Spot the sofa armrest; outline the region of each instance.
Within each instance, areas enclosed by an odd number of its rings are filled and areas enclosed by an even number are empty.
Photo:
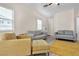
[[[24,55],[22,56],[26,55],[30,55],[31,53],[31,39],[29,37],[28,39],[24,39],[16,40],[1,40],[0,43],[0,55],[5,56],[10,55],[8,56],[12,55],[10,56],[16,56],[16,55],[20,56]]]

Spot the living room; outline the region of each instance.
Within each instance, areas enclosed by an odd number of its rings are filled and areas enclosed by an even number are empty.
[[[35,56],[61,56],[59,55],[63,56],[67,56],[68,54],[68,56],[77,55],[79,56],[78,49],[79,49],[78,45],[79,45],[78,41],[79,36],[77,35],[79,35],[78,31],[79,27],[78,29],[79,24],[78,26],[79,8],[79,3],[56,3],[58,4],[54,3],[0,3],[0,33],[1,31],[0,35],[0,39],[3,41],[0,41],[1,45],[0,43],[1,48],[0,51],[0,55],[13,55],[15,56],[20,55],[24,56],[28,55]],[[13,39],[23,39],[21,40],[15,40]],[[62,47],[64,46],[64,48],[60,48]],[[76,54],[71,54],[74,53]],[[6,21],[7,20],[9,21]]]

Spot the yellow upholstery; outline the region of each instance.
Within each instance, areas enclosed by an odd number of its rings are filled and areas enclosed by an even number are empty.
[[[75,42],[74,44],[74,42],[70,42],[58,40],[57,40],[51,45],[50,50],[51,52],[57,54],[55,55],[68,56],[79,56],[79,42]]]
[[[19,34],[17,37],[17,39],[21,39],[28,38],[30,38],[28,37],[32,38],[26,34]]]
[[[41,39],[40,40],[33,40],[33,42],[31,42],[31,37],[24,34],[21,34],[21,35],[17,36],[17,38],[16,37],[15,33],[5,33],[3,34],[3,38],[2,39],[4,39],[4,40],[0,40],[0,55],[2,55],[2,56],[7,56],[8,55],[8,56],[15,56],[18,55],[19,57],[20,55],[22,56],[22,55],[25,56],[25,55],[31,55],[31,47],[32,47],[32,52],[33,54],[38,54],[38,53],[46,53],[49,52],[49,46],[48,43],[44,40]],[[18,38],[18,39],[17,39]]]
[[[10,55],[14,56],[19,55],[19,56],[21,55],[25,56],[23,55],[30,55],[31,53],[30,49],[31,51],[31,39],[26,39],[28,40],[24,39],[20,39],[22,40],[1,40],[0,43],[0,55],[5,56],[9,55],[10,57]]]
[[[44,40],[40,39],[41,40],[33,40],[32,45],[32,54],[34,54],[45,53],[49,52],[49,47],[48,43]]]
[[[29,37],[30,38],[26,38],[18,40],[17,40],[14,33],[4,33],[3,35],[3,39],[5,40],[0,40],[0,55],[4,56],[5,54],[5,56],[10,55],[8,56],[12,55],[10,56],[17,56],[15,55],[21,56],[19,55],[23,56],[22,55],[24,56],[27,55],[31,55],[31,38]]]
[[[5,34],[4,32],[1,39],[4,40],[9,40],[16,39],[16,34],[12,32],[6,32]]]

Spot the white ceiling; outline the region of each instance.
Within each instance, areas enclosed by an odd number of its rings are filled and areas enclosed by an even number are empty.
[[[11,9],[17,6],[18,5],[22,6],[26,8],[29,7],[27,8],[32,8],[33,10],[34,11],[42,15],[50,17],[55,14],[62,11],[74,8],[79,8],[79,3],[60,3],[60,5],[58,6],[55,4],[53,4],[47,7],[44,7],[42,6],[48,3],[0,3],[0,5],[8,8],[12,8]]]
[[[55,4],[51,4],[53,5],[46,7],[44,7],[42,6],[46,4],[40,4],[36,7],[38,11],[39,11],[43,14],[48,16],[52,16],[57,13],[62,11],[74,8],[79,8],[79,3],[61,3],[59,6]],[[38,8],[38,6],[39,6],[39,7]]]

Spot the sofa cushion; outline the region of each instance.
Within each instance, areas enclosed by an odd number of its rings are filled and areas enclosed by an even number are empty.
[[[63,35],[73,35],[73,31],[71,30],[60,30],[56,33],[58,34]]]
[[[58,31],[57,33],[61,35],[64,34],[64,31]]]
[[[25,33],[23,34],[19,34],[17,37],[17,39],[20,39],[31,38],[30,36]]]
[[[49,52],[49,44],[44,40],[41,39],[37,40],[33,40],[32,46],[32,50],[33,52],[31,53],[36,54],[41,53],[45,53]]]
[[[66,31],[67,30],[64,31],[65,35],[73,35],[73,31],[68,31],[70,30]]]
[[[56,35],[56,38],[65,39],[69,40],[67,39],[72,40],[74,39],[73,35]]]
[[[40,35],[44,33],[40,31],[36,31],[35,33],[35,37],[36,35]]]
[[[7,33],[3,33],[1,39],[4,40],[9,40],[16,39],[16,34],[12,32],[5,32]]]
[[[40,35],[44,33],[41,31],[29,31],[28,34],[32,36]]]

